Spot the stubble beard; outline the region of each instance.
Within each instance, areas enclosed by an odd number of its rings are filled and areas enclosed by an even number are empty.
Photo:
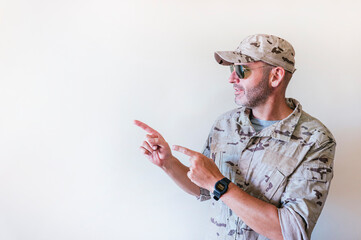
[[[268,98],[272,91],[272,90],[268,85],[268,75],[263,73],[263,77],[259,84],[253,88],[248,90],[244,89],[243,96],[236,96],[235,99],[235,103],[238,105],[246,107],[251,109],[261,105],[262,104],[266,102]],[[244,100],[241,99],[243,98]]]

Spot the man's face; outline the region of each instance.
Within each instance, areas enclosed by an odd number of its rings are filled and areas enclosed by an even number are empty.
[[[242,64],[248,72],[246,72],[246,78],[240,79],[237,75],[235,71],[233,71],[229,79],[229,82],[232,83],[235,90],[235,101],[237,105],[244,106],[248,108],[253,108],[258,106],[262,104],[266,101],[272,90],[272,89],[269,85],[269,71],[270,67],[261,62],[253,62],[255,63]]]

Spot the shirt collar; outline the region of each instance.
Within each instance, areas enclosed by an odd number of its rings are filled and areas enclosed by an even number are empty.
[[[283,141],[289,142],[302,113],[302,107],[300,103],[296,100],[291,98],[287,98],[286,101],[287,104],[293,111],[289,116],[282,120],[264,129],[257,134],[258,137],[265,137],[265,136],[274,138]],[[240,115],[237,122],[241,125],[243,130],[247,131],[248,134],[253,135],[257,135],[250,121],[249,117],[251,110],[243,107],[240,110]]]

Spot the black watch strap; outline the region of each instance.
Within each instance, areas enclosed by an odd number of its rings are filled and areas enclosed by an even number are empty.
[[[213,197],[217,202],[220,199],[223,194],[225,194],[228,189],[228,186],[231,181],[227,178],[224,178],[216,182],[213,193]]]

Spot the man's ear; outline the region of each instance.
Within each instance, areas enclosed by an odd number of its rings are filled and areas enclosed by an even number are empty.
[[[281,67],[276,67],[272,69],[270,73],[270,82],[272,87],[274,88],[278,87],[281,83],[285,76],[285,70]]]

